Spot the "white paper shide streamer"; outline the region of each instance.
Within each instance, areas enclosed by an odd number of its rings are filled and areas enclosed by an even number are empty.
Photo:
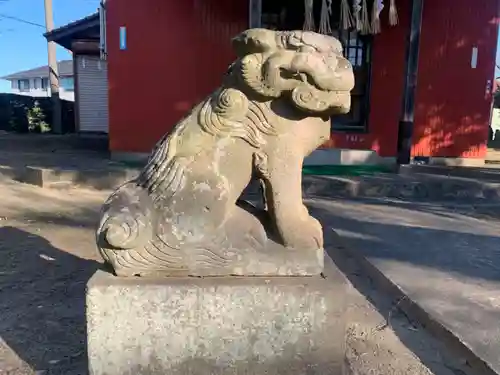
[[[346,30],[353,28],[363,35],[372,34],[379,34],[382,28],[381,23],[381,14],[384,8],[384,0],[373,0],[373,5],[371,0],[321,0],[321,11],[318,32],[327,35],[332,35],[333,31],[331,25],[332,7],[340,3],[340,23],[339,28]],[[314,1],[320,1],[320,0],[304,0],[304,6],[305,10],[303,30],[310,31],[316,31],[316,27],[314,17]],[[389,25],[394,26],[398,24],[399,20],[396,0],[388,0],[389,4],[388,19]]]
[[[371,29],[370,18],[369,14],[368,1],[366,0],[362,0],[361,11],[361,19],[360,21],[361,25],[360,30],[361,34],[362,34],[366,35],[371,33]]]
[[[319,33],[327,35],[331,35],[332,31],[330,23],[330,19],[332,12],[332,0],[322,0],[321,16],[320,21],[319,29]]]
[[[399,20],[398,18],[398,14],[396,4],[396,0],[390,0],[389,17],[389,24],[392,26],[394,26],[398,24]]]
[[[303,28],[303,30],[308,31],[315,31],[314,14],[313,15],[314,0],[304,0],[305,12],[305,20]]]
[[[353,18],[352,12],[351,12],[349,0],[341,0],[341,16],[342,28],[345,30],[349,29],[355,25]]]
[[[361,20],[361,1],[363,0],[354,0],[353,11],[353,16],[355,25],[354,25],[357,31],[361,31],[362,27]]]
[[[380,15],[384,7],[384,5],[383,0],[375,0],[372,11],[372,21],[371,30],[373,34],[377,34],[381,32],[381,30]]]

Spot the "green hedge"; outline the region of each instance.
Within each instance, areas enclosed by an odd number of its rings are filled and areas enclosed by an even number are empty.
[[[0,93],[0,130],[11,132],[24,133],[43,133],[52,131],[52,106],[51,99],[47,97],[41,98],[35,98],[21,95],[5,93]],[[62,112],[62,128],[63,133],[71,133],[75,132],[74,103],[69,101],[61,100]]]

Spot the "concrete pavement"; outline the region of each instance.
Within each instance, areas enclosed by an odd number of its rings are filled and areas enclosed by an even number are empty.
[[[373,268],[365,267],[363,272],[373,274],[376,270],[394,286],[402,298],[406,298],[411,311],[425,325],[434,325],[436,333],[468,355],[468,360],[485,373],[500,373],[500,281],[500,204],[447,204],[388,201],[371,202],[312,200],[310,204],[315,215],[320,217],[327,231],[336,230],[345,252],[352,252],[367,260]],[[330,243],[332,247],[340,243]],[[334,236],[329,241],[336,241]]]

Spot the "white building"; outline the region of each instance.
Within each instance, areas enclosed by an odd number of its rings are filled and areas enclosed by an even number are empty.
[[[1,78],[11,82],[11,92],[16,94],[32,96],[33,97],[46,97],[50,96],[49,72],[49,67],[47,66],[40,67],[25,71],[14,73]],[[74,85],[73,60],[66,60],[58,62],[58,69],[60,89],[60,98],[69,101],[74,101]]]
[[[81,133],[95,133],[104,134],[108,133],[108,85],[107,62],[103,55],[102,45],[104,40],[105,30],[101,31],[101,27],[104,20],[101,16],[103,12],[98,12],[44,34],[49,42],[54,42],[72,52],[73,60],[72,71],[75,83],[75,120],[77,131]]]

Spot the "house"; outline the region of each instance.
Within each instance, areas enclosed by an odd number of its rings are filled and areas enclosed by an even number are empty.
[[[100,13],[94,13],[89,16],[53,30],[45,34],[48,41],[52,41],[71,51],[73,55],[72,68],[74,75],[75,124],[78,132],[83,133],[99,133],[104,134],[108,133],[108,93],[107,62],[101,58],[100,40],[101,36]]]
[[[101,46],[107,59],[110,150],[118,158],[140,158],[149,152],[157,140],[193,107],[220,84],[221,77],[234,57],[230,42],[231,37],[250,27],[267,27],[277,29],[302,29],[307,11],[318,29],[322,14],[328,14],[333,34],[339,37],[344,47],[344,53],[354,67],[356,86],[352,93],[352,109],[348,116],[332,118],[331,139],[306,162],[318,164],[357,163],[407,163],[412,158],[419,158],[430,162],[460,165],[480,165],[484,163],[487,148],[498,23],[499,0],[482,1],[480,5],[474,0],[386,0],[382,10],[380,0],[332,0],[332,12],[323,12],[323,0],[306,0],[312,6],[305,8],[303,0],[154,0],[139,2],[135,0],[106,0],[101,21]],[[346,22],[346,3],[350,12],[358,16],[360,28]],[[356,12],[354,5],[359,3],[366,12]]]
[[[34,97],[45,97],[50,96],[49,71],[48,65],[32,69],[11,74],[1,78],[11,82],[11,92],[20,95],[26,95]],[[60,97],[65,100],[74,101],[74,89],[73,62],[70,60],[66,60],[58,62],[58,70],[60,85]]]

